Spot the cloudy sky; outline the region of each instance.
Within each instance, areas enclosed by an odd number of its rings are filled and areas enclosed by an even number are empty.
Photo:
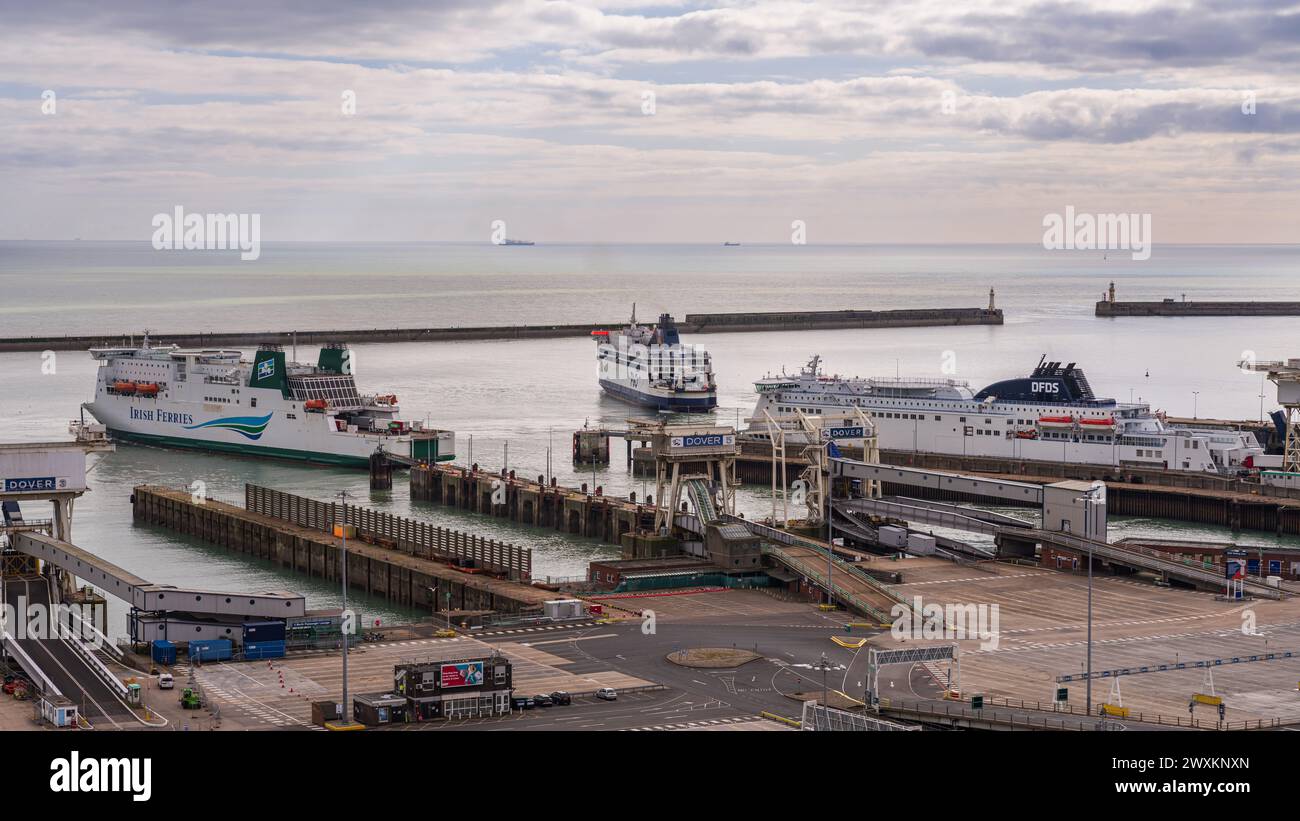
[[[491,221],[505,220],[512,236],[571,242],[788,242],[792,220],[804,220],[809,242],[1040,242],[1044,214],[1063,211],[1151,213],[1157,242],[1295,242],[1300,231],[1300,3],[1277,0],[871,0],[647,2],[640,0],[224,0],[219,3],[0,2],[0,239],[149,239],[153,214],[173,210],[261,213],[263,240],[489,240]]]

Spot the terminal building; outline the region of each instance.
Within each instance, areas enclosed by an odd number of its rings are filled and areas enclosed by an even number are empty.
[[[488,657],[455,659],[444,661],[401,664],[394,667],[394,696],[406,698],[407,711],[412,720],[424,720],[481,717],[507,714],[511,711],[512,665],[504,656],[497,655]]]

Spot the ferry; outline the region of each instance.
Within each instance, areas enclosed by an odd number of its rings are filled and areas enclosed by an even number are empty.
[[[94,400],[81,406],[105,427],[110,438],[163,446],[198,449],[356,467],[366,466],[376,450],[414,461],[440,462],[454,459],[455,433],[426,427],[420,422],[402,422],[396,394],[361,395],[353,374],[351,353],[344,344],[331,344],[321,349],[316,366],[288,361],[278,345],[263,345],[249,362],[238,350],[192,349],[152,346],[147,333],[141,346],[94,348],[89,352],[99,364]]]
[[[766,376],[755,383],[758,398],[751,422],[741,439],[771,442],[772,434],[764,412],[772,416],[784,431],[787,444],[807,444],[797,416],[842,415],[856,405],[875,422],[880,449],[1121,467],[1148,468],[1231,475],[1243,472],[1265,451],[1251,432],[1166,425],[1164,413],[1152,412],[1149,405],[1096,397],[1083,371],[1073,363],[1048,362],[1044,355],[1028,376],[995,382],[976,392],[964,381],[951,379],[863,378],[824,375],[817,355],[795,375]]]
[[[661,314],[656,327],[637,324],[634,305],[630,324],[619,331],[597,330],[591,333],[597,344],[598,377],[601,388],[609,395],[638,405],[671,412],[703,412],[712,410],[717,406],[716,388],[710,355],[699,345],[683,345],[671,314]]]

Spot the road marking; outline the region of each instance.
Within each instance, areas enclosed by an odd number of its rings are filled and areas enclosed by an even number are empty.
[[[520,642],[521,646],[533,647],[561,643],[567,643],[586,640],[598,639],[618,636],[614,633],[603,634],[591,636],[582,636],[536,642]]]

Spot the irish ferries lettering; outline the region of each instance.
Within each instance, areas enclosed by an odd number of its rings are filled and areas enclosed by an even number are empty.
[[[188,425],[193,424],[193,418],[191,414],[181,413],[158,409],[150,409],[131,407],[130,412],[131,420],[147,421],[177,425]]]

